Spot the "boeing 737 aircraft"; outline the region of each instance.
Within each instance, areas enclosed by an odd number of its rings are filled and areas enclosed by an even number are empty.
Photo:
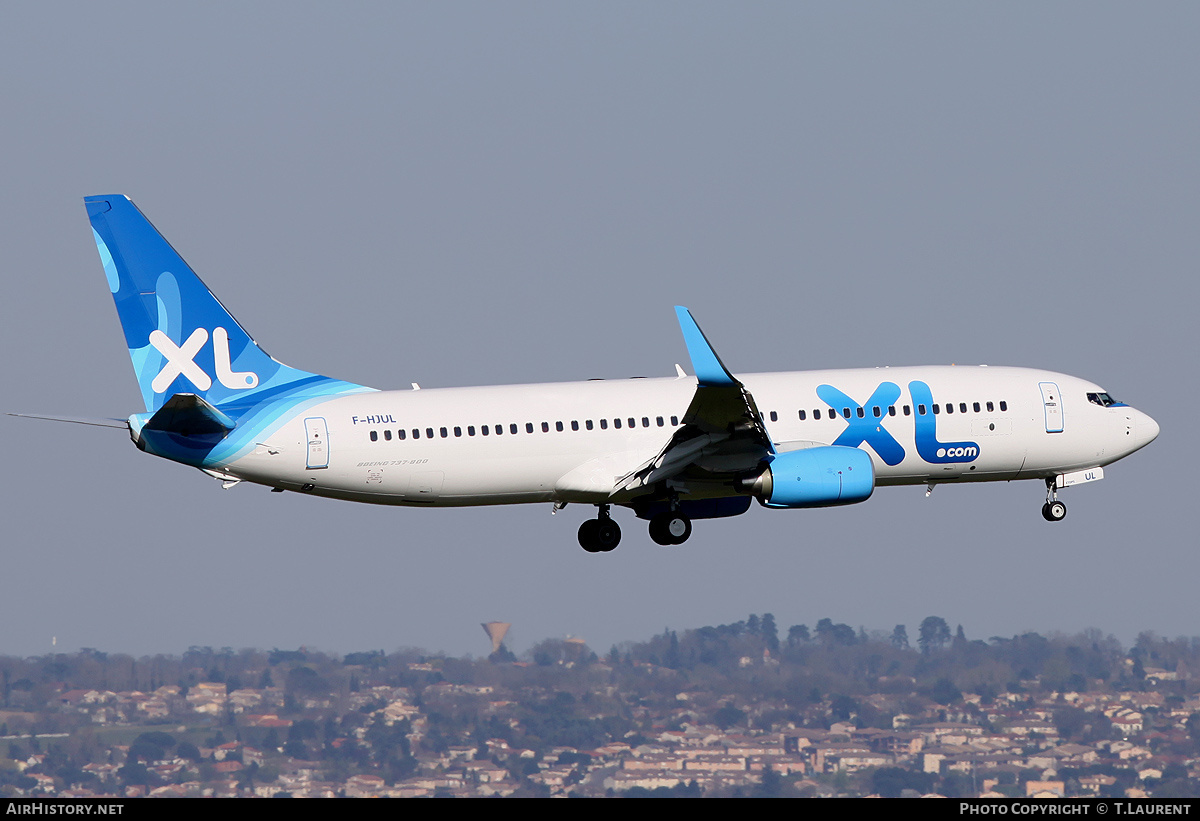
[[[610,514],[613,505],[631,508],[658,544],[681,544],[690,537],[693,520],[739,515],[756,499],[767,508],[812,508],[864,502],[878,486],[1033,479],[1045,482],[1044,518],[1059,522],[1067,512],[1056,491],[1103,477],[1103,468],[1152,442],[1160,431],[1154,420],[1083,379],[1050,372],[1010,367],[917,367],[732,375],[685,308],[675,308],[695,375],[618,381],[382,391],[287,367],[262,350],[126,196],[105,194],[84,200],[146,408],[122,423],[139,449],[198,469],[229,484],[248,481],[287,491],[376,504],[443,506],[533,503],[596,505],[598,513],[580,526],[578,540],[589,553],[615,549],[622,533]]]

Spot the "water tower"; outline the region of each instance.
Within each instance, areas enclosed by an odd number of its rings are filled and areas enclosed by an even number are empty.
[[[504,638],[511,625],[510,623],[498,622],[489,622],[481,624],[492,643],[492,652],[495,653],[500,649]]]

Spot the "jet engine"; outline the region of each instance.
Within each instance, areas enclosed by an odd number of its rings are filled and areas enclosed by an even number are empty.
[[[863,502],[871,496],[875,482],[873,465],[870,456],[862,449],[840,446],[822,446],[772,455],[758,475],[742,482],[742,489],[754,496],[767,508],[809,508],[835,506]]]

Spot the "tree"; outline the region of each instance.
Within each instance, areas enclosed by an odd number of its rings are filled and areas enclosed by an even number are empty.
[[[947,622],[943,618],[934,616],[928,616],[921,622],[918,643],[923,654],[928,654],[935,650],[941,649],[950,641],[951,635]]]
[[[789,648],[794,647],[801,643],[807,643],[811,639],[809,630],[805,624],[800,624],[789,627],[787,642]]]
[[[773,653],[777,653],[779,649],[779,640],[777,627],[772,613],[764,613],[761,619],[760,631],[767,649]]]
[[[907,634],[906,626],[902,624],[897,624],[894,629],[890,641],[893,647],[900,650],[907,650],[910,646]]]
[[[744,722],[746,717],[744,712],[730,705],[726,705],[717,710],[714,714],[713,719],[714,723],[719,727],[724,730]]]
[[[1185,722],[1185,727],[1190,738],[1194,744],[1200,747],[1200,712],[1193,712]]]
[[[930,692],[930,697],[939,704],[948,705],[960,700],[962,696],[960,691],[949,678],[943,677],[937,680]]]
[[[955,651],[959,651],[965,648],[967,644],[967,641],[964,630],[960,623],[957,627],[955,635],[953,640],[952,647]]]
[[[817,638],[825,645],[837,644],[847,646],[851,646],[856,643],[857,635],[853,628],[843,623],[834,624],[830,618],[820,619],[816,626]]]

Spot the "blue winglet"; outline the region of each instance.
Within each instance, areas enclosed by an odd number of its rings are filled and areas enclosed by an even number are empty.
[[[701,386],[712,387],[736,386],[741,384],[729,372],[720,359],[686,307],[676,306],[675,310],[694,371]]]

